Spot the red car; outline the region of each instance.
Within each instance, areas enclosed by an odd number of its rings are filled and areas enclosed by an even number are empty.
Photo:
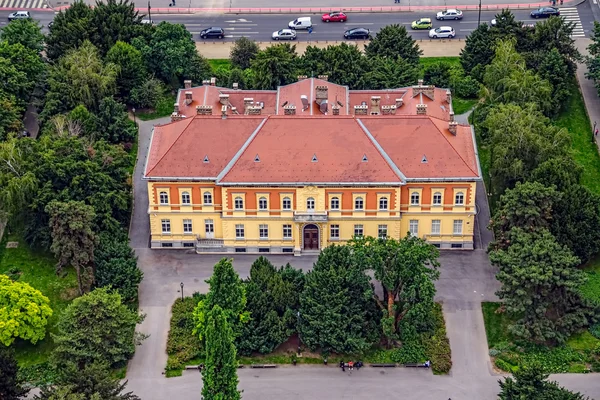
[[[345,13],[341,12],[329,12],[331,13],[323,14],[322,19],[323,22],[344,22],[347,20],[347,16]]]

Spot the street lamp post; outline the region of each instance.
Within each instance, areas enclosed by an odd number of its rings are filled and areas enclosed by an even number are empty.
[[[148,1],[148,15],[151,25],[152,23],[151,12],[151,8],[150,1]]]
[[[134,119],[134,123],[137,127],[136,114],[136,110],[134,106],[132,109],[132,111]]]
[[[481,9],[482,7],[481,0],[479,0],[479,5],[478,22],[478,26],[480,25],[481,19]]]
[[[180,283],[181,293],[181,298],[183,302],[184,299],[184,292],[183,294],[184,283],[182,282]]]

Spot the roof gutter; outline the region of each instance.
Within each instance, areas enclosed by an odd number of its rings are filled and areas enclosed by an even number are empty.
[[[466,181],[473,182],[480,181],[483,179],[479,176],[475,177],[455,177],[433,178],[411,178],[405,179],[409,182],[443,182],[462,181]]]
[[[151,148],[152,150],[152,145],[154,137],[155,131],[155,126],[152,127],[151,137],[149,145],[147,154],[146,155],[146,159],[144,162],[144,169],[142,175],[142,180],[146,179],[147,169],[150,153]]]
[[[470,125],[471,129],[472,139],[472,143],[473,143],[476,160],[478,174],[480,179],[483,179],[483,176],[480,163],[476,138],[474,127],[473,125]]]
[[[214,181],[218,178],[214,177],[149,177],[145,176],[141,178],[143,179],[141,180],[151,181]]]
[[[219,182],[218,184],[221,186],[286,186],[294,187],[299,186],[334,186],[338,187],[351,186],[400,186],[404,184],[401,182]]]

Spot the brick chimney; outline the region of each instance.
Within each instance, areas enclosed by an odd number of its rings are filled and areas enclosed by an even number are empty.
[[[355,105],[354,108],[354,114],[357,115],[368,115],[368,106],[366,105]]]
[[[214,108],[210,105],[200,105],[196,107],[197,113],[197,115],[212,115],[212,108]]]
[[[401,98],[396,98],[395,101],[396,105],[396,109],[402,107],[403,105],[403,99]]]
[[[178,114],[179,114],[179,103],[174,103],[174,112]]]
[[[318,79],[326,81],[328,81],[328,75],[318,75]]]
[[[239,83],[235,82],[234,82],[232,86],[233,86],[233,90],[238,90],[239,88]]]
[[[296,115],[296,106],[294,105],[288,105],[284,106],[284,115]]]
[[[308,78],[307,77],[306,75],[300,75],[298,76],[297,77],[298,81],[300,81]]]
[[[371,107],[370,114],[373,115],[379,115],[380,113],[380,103],[381,97],[379,96],[371,96]]]
[[[332,114],[335,115],[339,115],[340,113],[340,106],[336,104],[335,103],[332,107]]]
[[[184,116],[180,114],[177,112],[173,112],[171,115],[171,122],[175,122],[184,119]]]
[[[252,98],[244,98],[243,101],[244,106],[245,114],[248,114],[248,108],[252,106],[254,101],[254,99]]]
[[[203,80],[202,83],[202,85],[208,85],[210,84],[210,80]]]
[[[446,102],[447,100],[448,104],[452,104],[452,97],[451,92],[450,90],[446,90]]]
[[[449,120],[450,122],[454,122],[455,120],[455,113],[452,111],[450,111],[449,114]]]
[[[261,113],[262,107],[254,105],[250,105],[246,110],[246,114],[251,115],[261,115]]]
[[[227,109],[228,109],[227,105],[222,105],[221,110],[221,114],[223,119],[226,119],[227,115]]]
[[[185,94],[185,101],[186,105],[188,105],[192,103],[193,97],[193,92],[191,91],[186,91]]]
[[[328,87],[324,85],[317,85],[316,88],[316,100],[317,104],[321,104],[323,101],[327,101],[328,97]]]
[[[210,85],[212,86],[216,86],[216,77],[211,77],[210,81]]]
[[[454,121],[450,121],[449,124],[449,130],[452,135],[456,136],[457,134],[458,122]]]
[[[229,94],[220,94],[219,97],[220,104],[224,105],[225,106],[229,105]]]
[[[395,115],[396,113],[396,106],[394,105],[383,105],[382,107],[381,105],[382,114],[385,115]]]
[[[184,80],[184,88],[187,89],[191,89],[192,85],[192,81],[190,80]]]
[[[417,115],[426,115],[427,113],[427,105],[425,104],[417,104],[416,107]]]

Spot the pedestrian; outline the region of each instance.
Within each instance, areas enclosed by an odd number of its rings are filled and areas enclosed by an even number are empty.
[[[354,363],[352,362],[354,361],[349,361],[348,364],[349,370],[353,370]]]
[[[560,0],[560,5],[562,6],[564,2],[564,0]]]
[[[596,137],[598,134],[598,128],[596,128],[594,134]]]
[[[552,5],[555,6],[556,4],[556,0],[552,0]]]
[[[341,364],[342,371],[345,372],[345,362],[342,361]]]
[[[427,360],[424,365],[426,368],[430,368],[431,363],[429,362],[431,361]]]

